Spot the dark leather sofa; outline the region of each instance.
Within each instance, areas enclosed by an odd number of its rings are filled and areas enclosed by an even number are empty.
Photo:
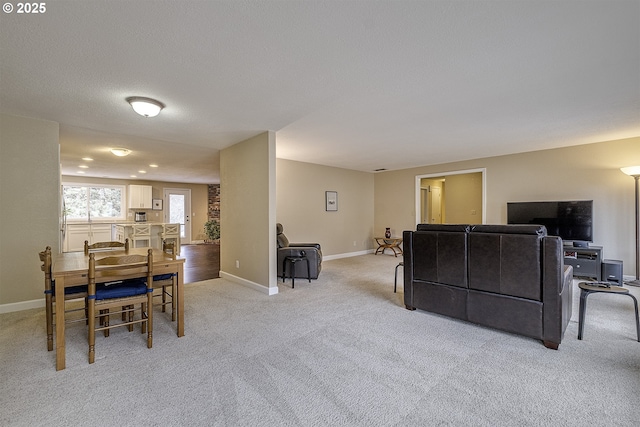
[[[526,225],[453,225],[419,224],[416,231],[403,231],[404,257],[404,294],[406,309],[420,309],[541,340],[547,348],[558,349],[571,316],[573,268],[564,264],[562,239],[548,235],[545,226]]]

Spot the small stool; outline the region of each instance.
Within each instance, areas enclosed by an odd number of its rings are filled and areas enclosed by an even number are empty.
[[[286,269],[286,265],[288,261],[290,265],[292,284],[292,290],[295,286],[295,267],[296,263],[305,260],[307,264],[307,271],[308,279],[309,283],[311,283],[309,259],[304,255],[304,251],[303,254],[299,256],[286,256],[283,261],[282,280],[285,281]]]
[[[586,301],[589,294],[594,293],[603,293],[625,295],[630,296],[634,302],[637,337],[638,342],[640,342],[640,324],[638,310],[638,303],[636,298],[630,293],[628,289],[618,286],[612,286],[606,287],[598,286],[598,282],[580,282],[579,287],[581,290],[579,312],[579,325],[578,340],[582,340],[586,307]]]
[[[395,268],[394,289],[394,293],[396,293],[397,285],[397,281],[398,267],[404,266],[404,263],[402,262],[400,262]]]

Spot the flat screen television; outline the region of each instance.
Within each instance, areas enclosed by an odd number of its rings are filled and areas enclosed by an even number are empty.
[[[550,201],[528,202],[507,202],[507,224],[535,224],[544,225],[547,229],[548,234],[561,237],[564,242],[573,242],[574,246],[588,246],[588,242],[593,242],[593,200],[587,201]]]

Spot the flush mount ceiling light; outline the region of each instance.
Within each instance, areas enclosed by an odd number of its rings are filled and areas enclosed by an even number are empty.
[[[145,117],[156,117],[165,106],[165,105],[158,101],[150,98],[142,97],[129,97],[125,99],[132,107],[135,112]]]
[[[115,155],[119,157],[123,157],[129,155],[131,152],[131,150],[124,148],[112,148],[110,151]]]

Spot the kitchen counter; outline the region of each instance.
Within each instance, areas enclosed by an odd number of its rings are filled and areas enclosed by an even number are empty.
[[[144,222],[126,221],[112,224],[112,240],[122,242],[124,243],[125,239],[129,238],[132,247],[136,247],[136,245],[132,243],[132,239],[130,237],[133,232],[133,225],[150,225],[150,231],[149,246],[158,249],[162,249],[162,239],[161,234],[165,225],[169,225],[171,223],[151,222]],[[179,236],[177,239],[178,253],[179,255],[179,249],[180,241],[179,243]]]

